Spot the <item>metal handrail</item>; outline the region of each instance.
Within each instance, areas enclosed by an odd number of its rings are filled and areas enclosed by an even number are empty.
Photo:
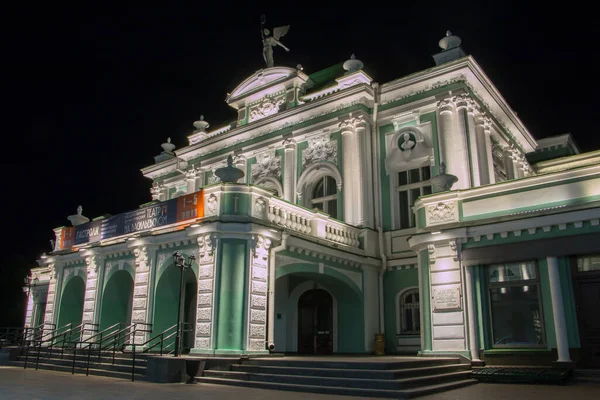
[[[33,340],[30,342],[34,343],[37,348],[36,363],[36,371],[38,368],[42,345],[46,343],[49,343],[48,349],[52,352],[53,347],[56,345],[62,344],[61,349],[61,359],[64,359],[64,352],[65,344],[73,342],[72,337],[73,333],[79,330],[80,338],[81,336],[81,332],[86,323],[83,323],[74,327],[70,323],[53,331],[55,334],[51,337],[47,339]],[[27,346],[24,368],[25,370],[27,368],[29,353],[29,346]],[[48,335],[42,335],[43,337]]]
[[[15,345],[22,341],[25,335],[26,330],[30,328],[16,327],[5,327],[1,328],[0,339],[0,348],[6,345],[10,346]]]

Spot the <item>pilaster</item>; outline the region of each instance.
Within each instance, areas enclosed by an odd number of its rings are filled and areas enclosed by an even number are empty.
[[[149,296],[151,276],[154,272],[153,264],[156,258],[156,247],[143,244],[135,248],[133,252],[135,259],[134,263],[135,267],[134,292],[132,306],[132,314],[131,323],[151,323],[149,311]],[[135,338],[135,343],[139,344],[144,342],[148,336],[148,332],[137,332]]]
[[[296,155],[296,141],[292,138],[288,138],[283,141],[284,149],[284,191],[283,195],[285,200],[292,203],[295,203],[296,183],[297,168]]]
[[[375,335],[378,331],[379,323],[378,319],[379,315],[379,289],[378,268],[362,266],[364,298],[364,316],[365,350],[370,353],[374,352],[375,348]]]
[[[100,265],[104,262],[104,257],[91,254],[85,258],[87,276],[85,289],[83,310],[82,323],[89,325],[94,324],[98,322],[98,318],[97,311],[98,309],[97,298],[99,274],[98,273]],[[82,340],[89,338],[93,333],[91,330],[85,330],[82,336]],[[85,329],[90,329],[90,326],[86,326]]]
[[[365,144],[368,124],[364,119],[363,115],[352,116],[351,113],[350,118],[346,119],[340,123],[342,142],[343,180],[344,184],[343,189],[344,217],[344,221],[352,225],[360,226],[364,226],[368,224],[368,207],[366,186],[366,182],[370,180],[367,176]]]
[[[456,97],[443,99],[437,103],[438,111],[439,131],[438,138],[440,147],[441,159],[446,165],[446,172],[456,176],[459,180],[453,185],[452,189],[465,189],[470,187],[470,177],[468,171],[469,167],[468,160],[468,152],[465,133],[466,127],[464,123],[465,118],[460,118],[463,122],[462,127],[459,127],[459,121],[457,117],[457,112],[455,108],[455,103]]]
[[[56,307],[57,293],[58,292],[57,287],[58,280],[57,279],[58,273],[56,264],[49,264],[50,274],[50,279],[48,287],[48,292],[47,301],[44,319],[44,325],[52,325],[56,322],[55,311],[58,312]]]
[[[195,347],[190,351],[193,353],[211,353],[214,349],[214,326],[215,314],[214,310],[215,298],[215,264],[217,245],[217,239],[215,234],[202,234],[196,238],[198,246],[198,257],[197,261],[199,270],[198,279],[198,295],[197,302]]]
[[[480,160],[477,142],[477,137],[475,129],[475,122],[474,117],[476,104],[472,98],[466,94],[457,97],[456,104],[457,110],[460,115],[460,120],[461,136],[465,138],[468,145],[464,147],[468,152],[466,157],[470,163],[466,164],[470,167],[468,171],[470,175],[470,186],[481,186],[480,169],[479,171]]]
[[[185,193],[189,194],[192,193],[196,191],[196,178],[197,172],[193,167],[186,171],[186,176],[187,192]]]
[[[249,297],[247,315],[248,326],[246,330],[247,334],[246,347],[247,351],[253,353],[269,353],[266,349],[267,335],[267,299],[268,261],[269,251],[272,243],[270,239],[259,235],[254,236],[254,246],[250,263],[250,273],[248,281],[248,289]]]

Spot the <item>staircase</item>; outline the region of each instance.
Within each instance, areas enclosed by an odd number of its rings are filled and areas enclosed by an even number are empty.
[[[146,370],[146,354],[136,354],[134,377],[132,377],[132,369],[133,359],[131,353],[115,352],[114,361],[112,352],[104,352],[99,356],[97,352],[92,351],[90,357],[89,370],[89,374],[110,377],[140,380],[145,380]],[[76,351],[75,355],[72,348],[67,349],[42,347],[39,354],[39,363],[37,363],[37,368],[41,369],[80,374],[86,374],[88,371],[88,354],[87,350]],[[27,358],[27,369],[36,369],[36,364],[38,353],[38,348],[30,346]],[[16,361],[9,361],[8,365],[19,367],[24,367],[26,357],[25,353],[26,349],[23,349],[23,352]],[[73,371],[73,363],[75,357],[75,368]]]
[[[262,359],[258,358],[241,360],[225,369],[214,368],[204,369],[202,376],[196,377],[197,382],[303,392],[375,397],[411,398],[444,391],[473,384],[478,382],[471,378],[471,368],[469,364],[461,364],[459,358],[437,358],[393,357],[382,359],[352,357],[342,358],[331,357],[322,359],[316,358],[286,357],[278,359]]]

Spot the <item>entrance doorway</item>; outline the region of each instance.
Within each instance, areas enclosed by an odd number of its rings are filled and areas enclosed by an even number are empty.
[[[298,353],[303,354],[331,354],[333,351],[333,301],[331,295],[326,291],[322,289],[315,289],[304,292],[298,302]]]
[[[600,304],[600,255],[595,256],[577,257],[571,264],[576,304],[582,354],[582,360],[584,368],[600,368],[600,320],[598,317],[598,304]]]

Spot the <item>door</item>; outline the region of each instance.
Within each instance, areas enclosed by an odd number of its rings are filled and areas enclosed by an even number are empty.
[[[305,354],[329,354],[333,352],[333,310],[332,306],[333,302],[330,294],[324,290],[320,289],[315,289],[305,292],[300,298],[298,304],[298,353]]]
[[[583,366],[586,368],[600,368],[600,318],[598,318],[598,307],[600,304],[600,271],[595,264],[593,268],[582,268],[582,263],[580,258],[578,265],[573,265],[572,269],[574,277],[576,303],[582,355]],[[584,257],[587,259],[592,257]]]

